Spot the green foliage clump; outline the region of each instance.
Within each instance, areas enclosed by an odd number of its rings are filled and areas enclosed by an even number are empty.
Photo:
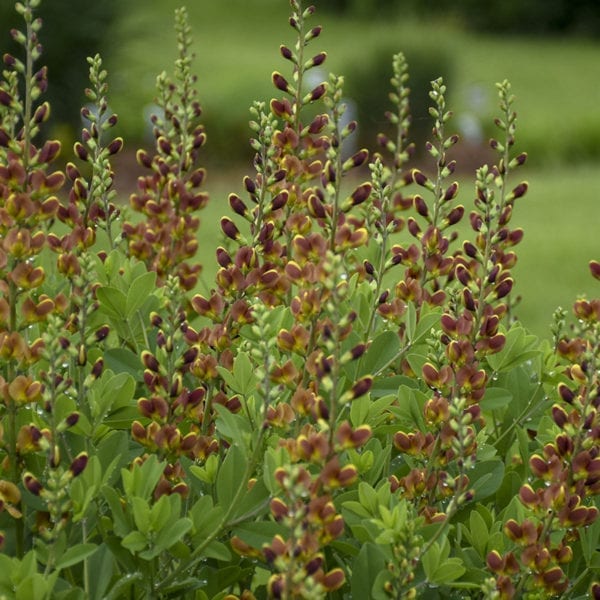
[[[220,223],[224,243],[216,249],[217,273],[209,290],[198,293],[199,211],[208,203],[200,161],[206,136],[190,56],[191,33],[185,8],[175,12],[178,55],[172,75],[158,75],[153,152],[139,150],[137,158],[144,171],[126,209],[116,201],[112,161],[125,142],[113,133],[118,117],[109,111],[107,75],[99,55],[90,58],[83,131],[63,172],[54,167],[62,145],[41,135],[51,112],[46,101],[47,73],[40,61],[38,0],[15,4],[25,30],[14,34],[21,55],[5,54],[0,98],[0,595],[12,598],[193,598],[197,599],[326,598],[600,598],[598,533],[600,484],[600,299],[577,298],[572,322],[556,311],[552,341],[540,341],[514,319],[516,248],[525,234],[512,220],[529,187],[517,177],[527,157],[515,149],[517,123],[510,83],[497,84],[499,107],[491,161],[477,170],[469,204],[461,203],[454,155],[457,145],[443,77],[431,81],[427,107],[433,126],[424,147],[427,163],[412,165],[409,69],[404,54],[393,56],[388,132],[379,136],[379,153],[346,149],[358,126],[346,113],[344,79],[336,74],[313,81],[328,56],[314,47],[322,28],[311,21],[315,8],[290,0],[293,42],[279,47],[287,68],[270,75],[278,97],[251,105],[252,170],[243,179],[244,194],[231,193]],[[457,226],[467,214],[470,233],[459,237]],[[590,262],[591,275],[600,280],[600,262]]]

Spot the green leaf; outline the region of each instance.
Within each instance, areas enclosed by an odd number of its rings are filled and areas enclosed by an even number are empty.
[[[254,373],[254,369],[249,356],[246,352],[239,352],[233,363],[234,390],[243,396],[247,397],[256,391],[256,377]]]
[[[175,545],[192,527],[192,523],[191,519],[183,517],[185,518],[180,518],[171,525],[162,529],[154,539],[154,546],[151,551],[147,551],[142,554],[142,558],[153,558],[157,556],[162,552]]]
[[[470,482],[470,486],[474,491],[474,499],[480,501],[493,495],[500,487],[502,483],[505,469],[504,464],[501,460],[496,459],[477,463],[468,473]]]
[[[140,416],[139,411],[135,405],[130,407],[126,407],[115,410],[105,417],[102,424],[116,430],[130,429],[132,422]]]
[[[138,496],[147,500],[149,500],[164,470],[164,463],[159,461],[156,455],[150,455],[148,459],[141,464],[135,464],[131,470],[126,469],[122,469],[121,472],[125,494],[130,498]]]
[[[147,546],[148,541],[144,535],[138,531],[132,531],[122,539],[122,546],[129,550],[132,553],[138,553],[145,549]]]
[[[106,597],[106,591],[112,578],[116,562],[107,545],[103,543],[98,547],[97,551],[90,556],[89,563],[89,571],[95,575],[90,578],[90,600],[101,600]]]
[[[15,600],[31,600],[39,598],[46,598],[53,588],[59,572],[58,570],[48,577],[44,577],[41,573],[34,573],[21,580],[16,587],[14,596]]]
[[[419,377],[421,376],[422,368],[425,363],[428,362],[428,358],[426,354],[422,353],[427,350],[421,345],[415,347],[407,354],[406,359],[414,373]]]
[[[128,499],[132,507],[133,516],[137,529],[146,537],[149,533],[151,528],[150,519],[150,509],[147,499],[135,496]]]
[[[427,399],[426,395],[422,392],[406,386],[401,386],[398,392],[398,403],[389,407],[390,412],[396,417],[395,431],[402,430],[406,430],[410,431],[414,429],[424,430],[425,428],[423,413],[424,406]]]
[[[414,333],[412,336],[408,335],[408,339],[412,345],[418,344],[423,339],[430,335],[431,331],[440,320],[441,310],[437,309],[429,308],[429,305],[423,303],[421,310],[421,314],[419,320],[414,329]]]
[[[592,559],[598,548],[598,540],[600,540],[600,519],[596,519],[592,524],[587,527],[579,529],[580,542],[584,559],[588,567],[590,567],[592,563]]]
[[[112,486],[103,486],[102,492],[111,510],[111,514],[113,521],[114,533],[123,538],[131,529],[133,525],[130,518],[128,518],[124,509],[121,504],[119,495]]]
[[[100,462],[97,456],[93,455],[88,461],[86,468],[81,475],[72,481],[71,486],[71,499],[73,503],[73,520],[76,522],[83,518],[90,503],[96,494],[102,482],[102,470]]]
[[[469,530],[471,535],[470,538],[471,543],[481,557],[485,557],[485,552],[489,535],[489,531],[485,522],[485,521],[481,515],[477,510],[471,510],[469,517]]]
[[[459,578],[465,573],[466,569],[462,562],[459,558],[448,558],[436,568],[429,578],[429,580],[432,584],[441,585],[449,584]]]
[[[450,549],[450,545],[447,538],[443,538],[441,545],[437,542],[434,542],[422,558],[422,564],[427,578],[429,582],[435,585],[444,585],[452,582],[460,577],[465,573],[466,569],[460,558],[453,557],[449,558]]]
[[[245,453],[241,449],[239,445],[235,444],[230,447],[218,473],[216,484],[217,500],[225,511],[231,504],[240,486],[244,486],[248,483],[240,479],[245,471],[247,462]]]
[[[142,365],[139,356],[130,350],[123,348],[110,348],[103,353],[103,357],[106,368],[116,373],[128,373],[133,376],[137,380],[141,380],[142,374]]]
[[[374,375],[384,368],[397,357],[400,351],[401,345],[399,337],[397,333],[393,331],[384,331],[375,337],[370,345],[361,362],[361,366],[360,377],[367,374]]]
[[[374,488],[365,482],[360,482],[358,486],[358,495],[360,504],[369,512],[369,514],[375,517],[379,516],[379,500],[378,495]]]
[[[282,524],[271,521],[262,521],[258,522],[246,522],[235,526],[232,534],[237,536],[246,543],[255,548],[260,548],[265,544],[269,544],[275,535],[286,535],[287,530]]]
[[[480,402],[480,406],[483,411],[489,412],[506,408],[513,400],[513,395],[508,389],[489,387],[487,388],[484,396]]]
[[[61,556],[56,565],[57,569],[63,569],[79,563],[92,555],[96,551],[98,547],[96,544],[88,543],[82,543],[71,547]]]
[[[100,304],[100,310],[109,317],[117,319],[126,319],[127,315],[126,309],[127,303],[127,296],[120,289],[110,286],[100,287],[96,290],[96,296]]]
[[[219,526],[223,513],[223,508],[220,506],[213,506],[213,501],[211,497],[207,495],[199,498],[189,511],[188,516],[193,520],[194,534],[200,538],[205,538],[213,532],[215,528]]]
[[[417,320],[417,312],[414,303],[408,301],[407,308],[405,318],[406,332],[407,340],[412,341],[415,333]]]
[[[151,508],[149,517],[151,529],[154,531],[159,531],[164,528],[167,523],[171,520],[172,514],[176,519],[180,512],[180,508],[181,500],[179,494],[175,494],[170,496],[164,495],[159,498]]]
[[[373,448],[375,459],[370,469],[365,477],[366,482],[372,485],[376,485],[380,478],[384,468],[390,458],[392,449],[392,444],[387,444],[385,448],[381,448],[381,443],[376,438],[372,438],[366,446],[365,451],[366,452]]]
[[[230,412],[224,405],[216,404],[214,407],[218,415],[216,422],[216,426],[218,431],[221,435],[229,440],[234,444],[237,443],[246,447],[249,438],[251,434],[251,428],[247,419],[242,414]]]
[[[147,299],[156,288],[156,272],[152,271],[149,271],[133,280],[127,292],[125,312],[127,318],[129,318],[144,304]]]
[[[363,599],[373,598],[372,593],[375,581],[379,573],[385,569],[386,565],[386,557],[382,550],[377,546],[371,543],[367,543],[362,545],[358,555],[354,561],[351,582],[350,580],[352,598]]]
[[[228,548],[223,543],[216,540],[213,540],[204,550],[203,554],[205,557],[214,559],[225,562],[231,561],[231,554]]]
[[[367,417],[371,400],[368,395],[363,395],[352,402],[350,406],[350,419],[351,423],[355,428],[367,422]]]
[[[254,518],[262,512],[265,512],[268,507],[268,501],[270,496],[263,479],[258,479],[249,491],[237,502],[235,510],[231,517],[238,519],[247,516],[251,516]]]

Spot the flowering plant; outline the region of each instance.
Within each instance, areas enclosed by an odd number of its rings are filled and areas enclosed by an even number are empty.
[[[208,201],[200,162],[206,137],[192,69],[191,33],[185,8],[175,12],[178,55],[173,74],[157,78],[158,114],[153,117],[154,149],[136,153],[145,172],[131,196],[128,216],[114,190],[112,161],[124,142],[110,133],[118,119],[108,108],[107,75],[100,56],[91,58],[83,129],[64,170],[53,167],[62,151],[60,142],[42,139],[43,124],[49,117],[46,69],[39,64],[41,21],[34,15],[40,0],[17,2],[25,30],[12,32],[24,56],[5,55],[0,101],[0,595],[13,598],[459,598],[599,597],[598,505],[600,490],[599,355],[600,300],[577,299],[573,325],[557,310],[552,342],[539,341],[514,319],[513,270],[523,232],[511,220],[528,187],[515,178],[527,156],[515,150],[516,117],[510,84],[499,83],[498,137],[490,141],[496,160],[476,170],[472,207],[460,203],[453,150],[457,143],[442,78],[431,83],[429,163],[413,166],[407,65],[402,53],[394,56],[388,120],[394,133],[380,134],[377,153],[346,150],[357,123],[346,119],[341,75],[306,88],[307,73],[326,62],[326,53],[314,49],[322,29],[312,23],[314,7],[290,0],[293,43],[279,48],[288,70],[271,74],[277,98],[252,105],[253,171],[243,179],[245,195],[229,195],[230,214],[222,216],[223,245],[216,249],[217,273],[209,293],[197,294],[200,212]],[[456,226],[467,214],[471,233],[462,240]],[[600,279],[600,262],[590,262],[591,274]]]

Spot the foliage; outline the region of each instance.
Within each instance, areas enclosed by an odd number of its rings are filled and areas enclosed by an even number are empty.
[[[290,0],[294,42],[279,49],[290,70],[271,74],[278,98],[252,106],[253,173],[244,178],[245,195],[229,194],[230,213],[219,221],[225,241],[215,254],[219,269],[209,293],[196,294],[199,211],[205,206],[204,171],[198,164],[205,138],[191,65],[190,32],[185,8],[175,12],[178,56],[173,75],[158,75],[153,152],[138,151],[138,162],[146,169],[130,199],[131,215],[116,203],[111,162],[124,143],[111,132],[118,120],[108,108],[106,75],[100,56],[90,57],[85,126],[64,173],[53,168],[61,143],[41,139],[40,127],[48,118],[46,69],[38,67],[40,21],[33,12],[40,0],[16,3],[25,31],[14,35],[23,56],[5,55],[0,95],[0,418],[1,595],[16,598],[436,598],[600,597],[598,541],[600,300],[576,299],[573,325],[557,310],[552,342],[541,342],[513,319],[513,272],[523,231],[510,223],[529,186],[514,178],[527,156],[515,151],[516,115],[509,83],[498,84],[497,137],[489,142],[496,160],[476,171],[473,207],[459,204],[453,153],[457,144],[442,78],[430,83],[430,169],[411,167],[408,66],[402,53],[394,56],[388,119],[396,133],[378,136],[379,154],[344,149],[358,125],[345,119],[343,78],[335,75],[307,87],[309,72],[325,63],[326,53],[312,49],[322,30],[311,23],[314,9]],[[459,239],[457,227],[467,211],[471,234]],[[591,274],[600,279],[600,262],[590,262]]]

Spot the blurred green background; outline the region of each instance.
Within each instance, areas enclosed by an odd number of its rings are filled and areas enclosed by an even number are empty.
[[[589,259],[600,258],[599,216],[600,208],[600,1],[590,0],[314,0],[318,10],[313,22],[324,25],[323,34],[309,49],[329,52],[323,71],[345,75],[346,93],[359,120],[357,143],[374,149],[375,135],[386,127],[382,113],[389,108],[387,96],[392,54],[403,50],[410,64],[415,139],[421,148],[430,126],[427,114],[428,81],[442,75],[448,84],[448,105],[456,115],[451,125],[462,135],[461,201],[469,209],[472,204],[474,168],[488,156],[485,142],[493,132],[492,118],[497,112],[495,82],[507,79],[512,82],[518,116],[517,148],[529,152],[530,161],[518,176],[529,180],[530,190],[516,210],[512,224],[525,228],[525,239],[519,247],[516,292],[524,297],[516,312],[535,333],[547,335],[553,311],[559,305],[569,308],[578,293],[599,294],[586,266]],[[249,145],[248,109],[254,99],[267,101],[276,95],[269,78],[273,69],[287,73],[289,65],[278,53],[280,43],[293,44],[293,31],[287,24],[289,5],[286,0],[196,0],[188,3],[196,55],[195,67],[208,137],[205,154],[212,200],[203,217],[202,239],[206,247],[206,286],[214,269],[213,249],[219,239],[218,218],[227,211],[227,192],[240,190],[242,174],[251,170]],[[43,0],[41,12],[45,24],[41,35],[50,75],[50,99],[53,105],[55,134],[69,142],[80,126],[78,114],[87,72],[85,56],[101,50],[109,69],[110,103],[120,117],[119,133],[124,135],[129,152],[148,141],[148,117],[154,96],[156,74],[170,69],[176,54],[172,14],[183,0],[164,0],[152,3],[142,0],[87,2],[76,0]],[[19,23],[8,0],[0,2],[0,29]],[[120,169],[136,174],[132,161],[123,160]],[[2,33],[0,49],[11,48],[9,37]]]

